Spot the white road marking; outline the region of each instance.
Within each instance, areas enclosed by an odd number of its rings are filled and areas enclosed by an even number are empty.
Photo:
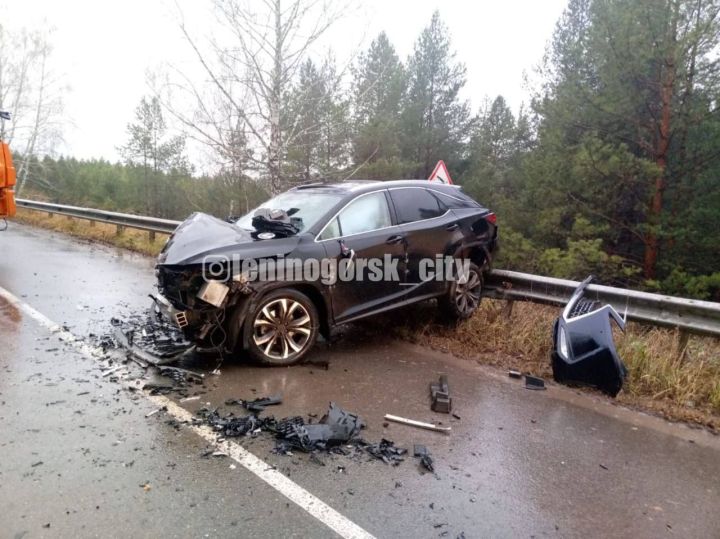
[[[207,442],[223,452],[242,466],[342,537],[349,539],[374,539],[374,536],[359,526],[265,462],[235,442],[224,441],[218,442],[218,435],[206,425],[189,425],[187,426]],[[89,346],[73,334],[2,287],[0,287],[0,296],[15,307],[65,342],[70,344],[80,352],[92,359],[98,360],[103,357],[100,349]],[[191,422],[193,415],[166,397],[142,392],[145,397],[156,406],[166,408],[168,415],[181,422]]]

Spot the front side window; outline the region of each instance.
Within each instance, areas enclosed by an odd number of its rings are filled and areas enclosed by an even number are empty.
[[[444,214],[446,210],[436,197],[426,190],[421,188],[401,188],[399,189],[391,189],[390,194],[398,216],[398,220],[400,224],[415,222],[440,216]]]
[[[384,192],[377,192],[360,196],[341,211],[337,217],[331,221],[320,236],[321,240],[330,239],[336,237],[358,234],[392,226],[390,212]]]

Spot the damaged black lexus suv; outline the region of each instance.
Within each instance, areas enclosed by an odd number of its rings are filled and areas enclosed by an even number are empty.
[[[416,180],[385,182],[357,181],[334,184],[313,184],[296,187],[273,198],[235,222],[227,222],[202,213],[193,214],[175,230],[159,256],[156,269],[160,294],[155,298],[158,309],[182,329],[186,336],[200,347],[232,352],[246,349],[253,358],[265,364],[287,365],[300,361],[312,347],[319,333],[327,337],[332,327],[423,300],[437,298],[440,310],[445,319],[469,318],[480,302],[484,271],[489,269],[497,243],[496,215],[465,194],[459,187]],[[302,263],[302,271],[276,271],[282,264],[292,267],[291,261]]]

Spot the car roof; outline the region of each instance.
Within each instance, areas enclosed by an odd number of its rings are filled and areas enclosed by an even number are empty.
[[[342,182],[332,183],[319,182],[297,186],[290,190],[313,190],[329,192],[341,192],[346,194],[355,193],[355,194],[382,188],[413,187],[421,187],[426,188],[431,187],[440,191],[452,194],[460,186],[444,184],[439,182],[430,182],[425,179],[411,179],[407,180],[389,180],[385,181],[375,180],[351,180]]]

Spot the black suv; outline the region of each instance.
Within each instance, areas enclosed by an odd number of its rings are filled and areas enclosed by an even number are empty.
[[[156,268],[160,295],[155,298],[160,311],[175,322],[200,347],[229,351],[247,349],[253,358],[267,364],[286,365],[299,361],[312,347],[319,332],[327,337],[332,327],[423,300],[437,298],[442,314],[449,319],[468,318],[479,305],[484,272],[489,268],[497,242],[496,216],[456,187],[422,180],[380,182],[364,181],[299,186],[277,196],[235,222],[226,222],[203,213],[195,213],[177,228],[159,256]]]

